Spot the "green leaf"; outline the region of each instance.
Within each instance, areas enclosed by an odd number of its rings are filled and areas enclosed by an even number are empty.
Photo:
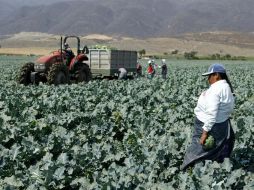
[[[4,178],[4,182],[9,185],[15,187],[23,187],[24,186],[23,182],[18,179],[14,176],[10,176],[12,177],[6,177]]]

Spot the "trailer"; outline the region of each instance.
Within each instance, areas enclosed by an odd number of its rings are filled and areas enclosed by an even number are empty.
[[[119,72],[118,71],[119,68],[124,68],[128,71],[128,76],[134,76],[136,72],[137,62],[137,51],[121,50],[101,49],[89,49],[89,51],[87,55],[88,59],[88,63],[87,63],[91,71],[93,78],[96,77],[114,77],[118,76]]]

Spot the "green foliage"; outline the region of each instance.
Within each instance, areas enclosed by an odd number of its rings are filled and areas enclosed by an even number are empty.
[[[97,45],[99,44],[89,47],[89,49],[99,49],[112,50],[117,50],[117,48],[105,45]]]
[[[209,135],[205,142],[204,146],[203,146],[205,150],[209,150],[213,148],[215,145],[215,140],[213,136],[211,135]]]
[[[146,54],[146,50],[144,49],[140,50],[139,49],[138,53],[140,57],[144,56]]]
[[[190,60],[198,59],[198,57],[196,56],[198,52],[194,51],[190,51],[192,52],[185,52],[184,54],[184,58]]]
[[[246,57],[242,56],[232,56],[229,54],[222,55],[217,53],[216,54],[212,54],[212,55],[206,58],[206,59],[217,60],[246,60]]]
[[[222,163],[207,161],[197,164],[187,172],[179,171],[187,147],[191,141],[193,126],[193,109],[196,105],[197,97],[208,85],[206,79],[199,75],[205,71],[211,62],[169,61],[169,79],[164,80],[159,76],[155,76],[151,81],[144,78],[123,81],[115,80],[90,81],[86,84],[61,85],[57,87],[43,84],[36,86],[24,86],[16,83],[16,75],[24,62],[28,62],[34,58],[26,57],[0,56],[0,66],[2,73],[0,81],[0,189],[113,189],[252,189],[254,182],[253,168],[254,156],[253,126],[254,122],[253,109],[254,104],[253,77],[254,63],[242,62],[224,62],[236,93],[236,105],[232,120],[232,124],[236,133],[235,147],[231,159],[227,159]]]
[[[173,55],[174,55],[178,54],[179,50],[175,49],[176,50],[172,50],[171,53]]]

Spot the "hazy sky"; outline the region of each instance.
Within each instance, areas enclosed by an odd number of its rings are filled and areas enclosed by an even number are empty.
[[[20,6],[27,5],[37,5],[46,4],[50,4],[63,1],[69,1],[67,2],[74,1],[94,1],[92,0],[0,0],[0,4],[2,2],[7,3],[11,5],[16,5]],[[199,1],[204,2],[208,1],[206,2],[212,1],[210,0],[167,0],[169,1],[177,3],[184,3],[184,4],[188,3],[188,4],[193,2],[197,2]],[[103,1],[109,1],[107,0],[100,0]],[[213,0],[214,1],[221,1],[219,0]],[[128,1],[132,1],[130,0],[125,0]]]
[[[0,0],[0,2],[4,2],[12,5],[16,5],[15,4],[20,6],[25,5],[32,5],[45,4],[49,4],[62,1],[74,1],[72,0]]]
[[[78,1],[76,0],[0,0],[0,2],[3,2],[11,4],[18,4],[19,6],[26,5],[30,5],[47,4],[51,4],[56,2],[67,1]],[[188,1],[188,3],[200,1],[210,1],[208,0],[176,0],[174,1],[176,2],[182,2],[187,3]],[[80,1],[94,1],[92,0],[77,0]],[[173,1],[175,0],[169,0],[169,1]],[[102,1],[106,1],[108,0],[104,0]],[[127,0],[125,1],[129,1],[131,0]]]

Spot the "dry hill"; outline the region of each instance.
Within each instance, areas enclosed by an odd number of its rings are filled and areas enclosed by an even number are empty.
[[[82,45],[95,46],[93,45],[99,44],[117,48],[120,49],[138,50],[145,49],[148,54],[159,54],[170,53],[174,50],[178,50],[180,55],[184,53],[184,52],[197,51],[199,55],[209,55],[217,53],[224,54],[230,54],[236,56],[254,56],[254,34],[250,33],[240,33],[218,32],[211,32],[209,33],[196,33],[164,38],[148,38],[142,39],[126,37],[112,36],[97,34],[84,36],[80,36]],[[60,48],[60,36],[51,34],[41,33],[29,33],[24,32],[9,36],[0,40],[0,53],[23,54],[47,54],[52,51]],[[75,47],[74,42],[70,42],[71,47]]]
[[[25,0],[27,1],[16,0],[8,1],[4,0],[0,0],[0,35],[13,34],[23,32],[39,32],[55,34],[86,35],[97,33],[105,34],[111,36],[115,35],[126,36],[137,38],[143,38],[163,36],[165,37],[187,33],[196,33],[214,31],[223,31],[250,32],[254,31],[254,24],[253,20],[254,16],[254,0],[248,0],[177,0],[127,0],[75,0],[69,1],[59,0],[55,0],[50,3],[51,0],[38,1],[36,0]]]

